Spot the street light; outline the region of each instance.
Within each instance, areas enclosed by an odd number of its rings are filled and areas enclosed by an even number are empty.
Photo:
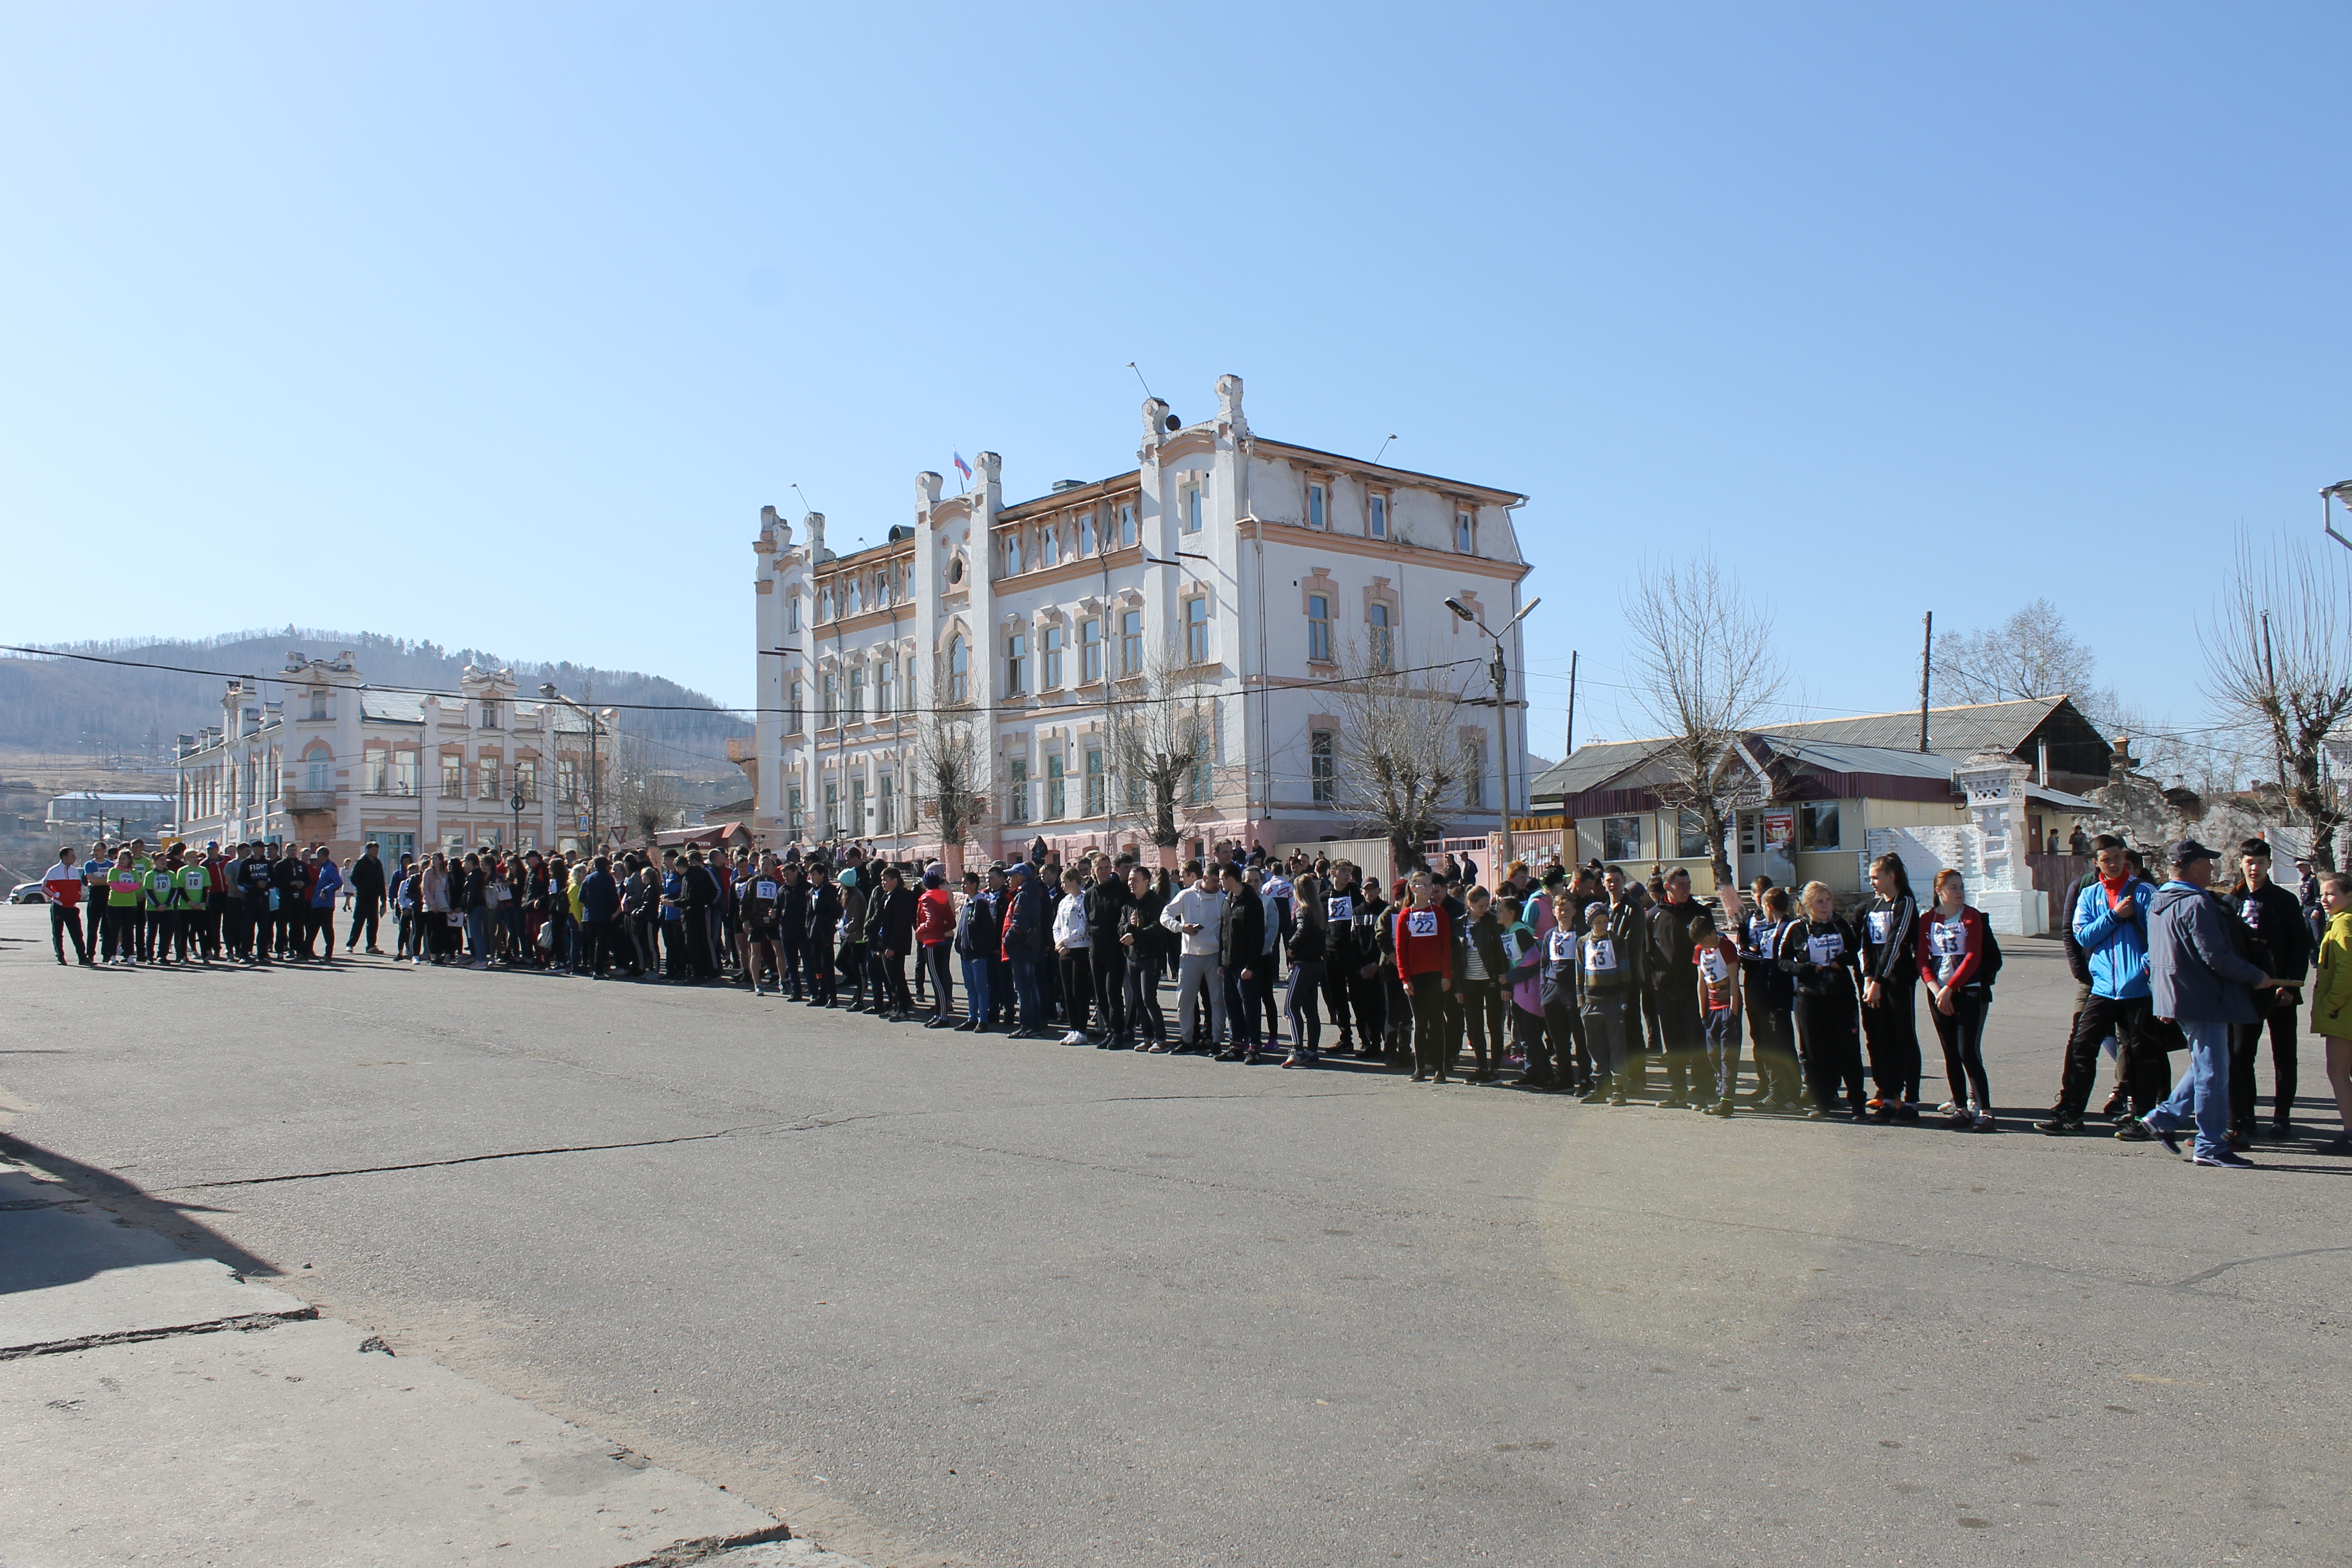
[[[1507,693],[1508,677],[1503,637],[1540,604],[1539,595],[1528,603],[1498,630],[1486,627],[1472,610],[1453,596],[1444,600],[1446,608],[1489,637],[1496,646],[1490,670],[1495,689],[1497,711],[1499,782],[1502,795],[1500,840],[1503,861],[1507,866],[1514,856],[1514,843],[1510,819],[1512,802],[1509,777],[1509,754],[1511,747],[1507,720]]]
[[[2320,492],[2323,500],[2323,527],[2327,536],[2347,548],[2352,548],[2352,538],[2347,538],[2333,527],[2332,513],[2335,506],[2340,504],[2352,513],[2352,479],[2322,489]]]
[[[561,693],[552,683],[542,683],[540,689],[542,697],[550,700],[560,701],[587,720],[591,751],[591,763],[589,786],[590,801],[589,845],[592,855],[598,848],[597,840],[601,833],[601,778],[597,763],[597,742],[599,725],[595,717],[575,701]]]

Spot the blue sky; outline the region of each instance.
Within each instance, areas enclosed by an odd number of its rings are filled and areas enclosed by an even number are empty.
[[[2316,535],[2318,486],[2349,476],[2352,11],[2340,5],[1415,7],[6,7],[0,40],[0,499],[16,586],[0,616],[11,642],[319,624],[659,671],[738,701],[751,689],[749,543],[761,503],[826,510],[838,542],[906,520],[915,471],[993,447],[1017,495],[1129,466],[1139,395],[1129,360],[1189,418],[1236,372],[1261,433],[1393,462],[1529,492],[1538,740],[1558,729],[1570,649],[1584,655],[1579,735],[1619,734],[1620,592],[1647,552],[1712,547],[1777,614],[1808,711],[1899,709],[1916,700],[1918,616],[1965,629],[2048,594],[2127,700],[2185,726],[2204,713],[2192,622],[2236,528]]]

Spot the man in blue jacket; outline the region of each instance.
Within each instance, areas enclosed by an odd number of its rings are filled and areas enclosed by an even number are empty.
[[[606,857],[599,856],[593,860],[593,869],[581,883],[582,944],[587,956],[589,973],[596,980],[605,979],[606,960],[617,952],[614,922],[620,910],[621,894]]]
[[[2106,838],[2096,854],[2096,869],[2081,889],[2066,927],[2084,956],[2089,987],[2070,1035],[2058,1097],[2049,1118],[2035,1124],[2037,1130],[2053,1135],[2080,1131],[2096,1077],[2100,1047],[2110,1033],[2121,1029],[2118,1069],[2131,1098],[2130,1114],[2118,1117],[2116,1136],[2126,1141],[2146,1141],[2150,1135],[2139,1120],[2164,1100],[2171,1086],[2165,1049],[2151,1029],[2147,921],[2156,888],[2136,874],[2121,844]]]
[[[2239,954],[2225,905],[2209,891],[2217,853],[2191,838],[2170,846],[2171,876],[2148,904],[2148,973],[2155,1014],[2178,1024],[2189,1038],[2189,1069],[2165,1101],[2141,1119],[2154,1138],[2177,1156],[2179,1131],[2194,1119],[2194,1163],[2231,1169],[2252,1168],[2228,1142],[2231,1026],[2253,1022],[2257,1016],[2252,992],[2284,985]]]

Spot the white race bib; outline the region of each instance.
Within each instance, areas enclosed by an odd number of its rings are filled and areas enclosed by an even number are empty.
[[[1704,980],[1710,984],[1721,984],[1727,976],[1727,968],[1718,951],[1710,948],[1699,953],[1699,968]]]
[[[1348,895],[1333,895],[1327,900],[1327,919],[1333,922],[1347,922],[1352,921],[1354,914],[1354,899]]]
[[[1870,942],[1875,945],[1884,945],[1888,940],[1892,923],[1893,910],[1873,910],[1868,912],[1867,917]]]
[[[1434,910],[1417,910],[1407,912],[1407,930],[1409,934],[1416,938],[1430,938],[1437,935],[1438,912]]]
[[[2258,900],[2248,898],[2242,900],[2240,912],[2242,920],[2252,930],[2259,931],[2261,921],[2261,905]]]
[[[1940,958],[1956,958],[1963,955],[1965,949],[1965,931],[1959,922],[1937,921],[1929,929],[1929,942],[1931,955]]]
[[[754,896],[761,900],[773,900],[777,895],[777,883],[768,880],[761,880],[754,884]]]
[[[1614,972],[1618,965],[1613,942],[1603,937],[1588,940],[1584,948],[1584,967],[1587,973],[1592,973]]]
[[[1807,948],[1810,961],[1818,965],[1834,964],[1843,954],[1843,937],[1835,932],[1825,934],[1808,934]]]
[[[1550,962],[1559,963],[1565,962],[1570,958],[1573,948],[1573,938],[1567,931],[1556,928],[1549,936],[1548,958]]]

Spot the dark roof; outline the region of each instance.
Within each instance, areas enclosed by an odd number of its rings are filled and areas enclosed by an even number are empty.
[[[1989,749],[2015,753],[2062,708],[2079,721],[2067,696],[1929,709],[1929,752],[1954,758]],[[1919,714],[1915,710],[1757,727],[1759,732],[1808,740],[1917,752]]]
[[[1590,742],[1538,776],[1529,787],[1530,798],[1554,799],[1590,791],[1633,769],[1663,749],[1665,742],[1655,738],[1637,741]]]

